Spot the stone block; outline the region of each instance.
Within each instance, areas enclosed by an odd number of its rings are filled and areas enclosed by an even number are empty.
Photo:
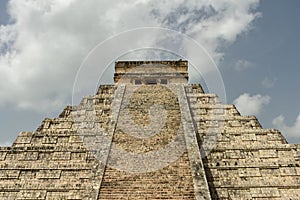
[[[5,170],[0,170],[0,179],[9,179],[13,178],[11,179],[16,179],[18,178],[20,174],[20,170],[11,170],[7,169]]]
[[[36,178],[36,174],[38,170],[34,169],[30,169],[28,170],[21,170],[20,172],[19,179],[24,180],[29,180],[34,179]]]
[[[43,137],[43,139],[42,143],[45,144],[56,144],[57,142],[57,140],[58,136],[49,136],[47,135]]]
[[[293,166],[289,167],[282,167],[278,168],[280,169],[280,172],[281,176],[296,176],[298,175],[295,167]]]
[[[69,140],[70,136],[58,136],[57,139],[57,144],[68,144],[69,142]]]
[[[30,136],[23,136],[25,137],[21,136],[18,136],[14,143],[15,144],[29,144],[31,141],[32,137]]]
[[[256,141],[257,139],[256,140],[256,136],[253,132],[253,134],[247,133],[248,134],[243,134],[241,139],[243,140],[241,141]]]
[[[278,157],[278,153],[276,149],[265,149],[263,150],[259,150],[260,158],[274,158]]]
[[[61,177],[59,178],[66,180],[68,180],[72,178],[76,180],[77,179],[89,179],[94,178],[94,174],[95,175],[92,171],[93,170],[62,170]]]
[[[26,152],[24,152],[24,156],[23,160],[24,160],[31,161],[29,160],[33,161],[38,159],[39,153],[40,152],[28,151]]]
[[[279,192],[277,188],[270,188],[264,187],[266,188],[250,188],[250,191],[252,198],[271,198],[280,197],[280,196]]]
[[[259,168],[239,168],[238,170],[240,178],[241,177],[260,177],[261,175]]]
[[[71,160],[86,160],[87,158],[87,153],[85,152],[72,152],[71,155]]]
[[[17,198],[18,200],[21,199],[19,200],[27,199],[31,199],[42,200],[46,198],[46,190],[22,190],[17,194]]]
[[[68,191],[48,191],[47,193],[46,200],[53,200],[51,199],[60,200],[73,200],[90,199],[96,199],[96,195],[94,194],[95,195],[86,192],[85,190],[70,190]],[[86,198],[88,197],[95,197],[93,198]]]
[[[41,179],[59,179],[61,174],[61,170],[56,170],[50,169],[48,170],[39,170],[36,174],[36,178]]]
[[[72,135],[71,137],[70,135],[69,142],[72,143],[82,143],[83,141],[81,136],[77,135]]]
[[[0,198],[3,199],[16,199],[18,192],[14,191],[0,191]]]
[[[3,151],[0,151],[0,161],[5,160],[5,159],[7,152]]]
[[[71,152],[54,152],[52,156],[52,160],[70,160],[71,156]]]
[[[243,152],[240,151],[242,150],[229,150],[225,152],[226,156],[226,158],[233,159],[243,159],[245,157]]]
[[[249,200],[253,199],[251,197],[250,190],[248,189],[231,189],[233,190],[228,190],[228,193],[229,199],[234,200],[241,200],[241,199],[245,200]]]

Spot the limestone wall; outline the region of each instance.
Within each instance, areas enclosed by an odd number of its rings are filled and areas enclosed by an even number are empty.
[[[277,130],[263,129],[255,116],[241,116],[234,105],[223,105],[216,95],[204,93],[200,85],[177,84],[168,87],[161,85],[122,85],[100,86],[96,95],[85,97],[78,106],[67,106],[58,118],[44,120],[35,132],[21,132],[11,147],[0,147],[0,199],[192,199],[300,199],[300,145],[287,144],[285,138]]]
[[[83,129],[87,126],[91,126],[94,130],[107,129],[107,125],[110,121],[110,113],[105,111],[110,109],[110,102],[114,97],[114,86],[108,86],[104,87],[100,87],[98,94],[91,97],[84,98],[79,106],[75,107],[67,107],[62,113],[59,118],[51,119],[45,119],[39,128],[34,132],[21,132],[11,147],[0,147],[0,199],[97,199],[102,177],[100,169],[104,169],[90,150],[86,148],[82,141],[88,138],[86,134],[82,138],[77,130],[79,125]],[[90,121],[87,106],[90,102],[95,105],[97,112],[97,117],[101,119],[92,124],[88,124]]]
[[[196,92],[192,88],[198,86],[187,86],[186,89],[189,99],[192,112],[197,128],[197,132],[201,144],[212,144],[203,150],[208,155],[203,159],[211,194],[213,199],[295,199],[299,199],[300,193],[300,178],[299,145],[289,145],[279,131],[275,130],[263,129],[256,118],[253,116],[241,116],[233,105],[222,105],[219,101],[216,95],[205,94]]]
[[[202,163],[201,175],[190,165],[190,155],[187,151],[182,124],[181,111],[177,92],[160,85],[139,87],[133,86],[100,86],[99,90],[96,95],[83,98],[79,106],[67,106],[57,119],[45,119],[35,132],[21,132],[12,147],[0,148],[0,198],[7,199],[152,199],[209,199],[209,194],[206,186],[198,191],[201,196],[196,198],[194,181],[195,175],[206,181]],[[136,134],[150,132],[163,117],[162,113],[155,113],[160,107],[165,113],[165,120],[156,132],[138,138]],[[146,156],[133,161],[126,158],[117,150],[122,150],[130,154]],[[154,120],[154,126],[149,126],[151,120]],[[151,111],[155,114],[155,118],[151,118]],[[141,125],[137,129],[131,125]]]

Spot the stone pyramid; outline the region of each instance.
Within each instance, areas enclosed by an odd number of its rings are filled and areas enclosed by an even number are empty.
[[[11,147],[0,147],[0,199],[179,199],[279,199],[300,199],[300,145],[288,144],[283,136],[276,130],[262,128],[255,116],[241,116],[234,105],[222,105],[216,94],[205,94],[200,85],[188,83],[188,61],[120,61],[115,64],[114,85],[101,85],[95,95],[84,97],[79,105],[66,107],[59,117],[44,120],[35,132],[21,132]]]

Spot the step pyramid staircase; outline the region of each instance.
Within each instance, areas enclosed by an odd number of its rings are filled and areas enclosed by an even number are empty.
[[[44,120],[35,132],[21,132],[11,147],[0,147],[0,199],[178,199],[300,199],[300,145],[287,143],[281,133],[273,129],[263,129],[255,116],[241,116],[234,105],[223,105],[215,94],[205,94],[200,85],[187,83],[187,61],[145,61],[131,62],[116,62],[115,85],[101,85],[95,95],[84,97],[78,106],[67,106],[57,118]],[[140,68],[151,66],[146,74],[139,70],[124,78],[124,73],[129,68]],[[164,71],[164,78],[161,74],[164,66],[169,66],[177,72],[168,73]]]

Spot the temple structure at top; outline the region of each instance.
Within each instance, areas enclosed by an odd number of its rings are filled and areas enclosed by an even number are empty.
[[[138,85],[144,84],[145,85],[166,84],[179,83],[183,83],[188,84],[188,61],[179,60],[177,61],[119,61],[115,63],[115,70],[114,79],[115,83],[122,83]]]

